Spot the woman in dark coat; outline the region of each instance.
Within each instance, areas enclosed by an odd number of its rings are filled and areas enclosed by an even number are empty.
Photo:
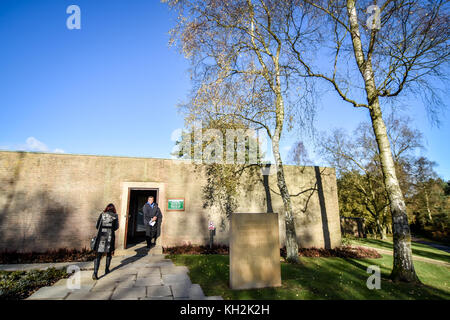
[[[98,232],[95,245],[93,250],[97,252],[97,255],[94,264],[94,272],[92,278],[95,280],[99,279],[97,274],[100,262],[103,253],[107,253],[106,262],[105,274],[108,274],[110,272],[109,268],[115,247],[115,232],[119,227],[118,216],[114,204],[110,203],[100,215],[97,221],[96,227],[98,230]]]

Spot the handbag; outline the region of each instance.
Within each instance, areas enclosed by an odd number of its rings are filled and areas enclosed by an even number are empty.
[[[94,250],[97,238],[97,236],[95,236],[91,239],[90,246],[91,250]]]
[[[95,250],[95,246],[96,246],[98,231],[96,235],[91,239],[90,244],[91,250]],[[101,219],[100,224],[98,230],[100,230],[102,226],[102,220],[104,219]]]

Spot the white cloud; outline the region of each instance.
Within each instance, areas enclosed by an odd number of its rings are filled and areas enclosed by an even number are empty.
[[[180,128],[173,130],[171,134],[171,141],[177,141],[181,139],[182,135],[182,129]]]
[[[48,149],[47,145],[33,137],[29,137],[26,141],[26,150],[33,151],[43,152],[47,152],[49,151],[49,147]]]
[[[34,137],[28,137],[25,144],[20,145],[13,149],[25,151],[46,152],[61,153],[65,153],[64,149],[59,148],[55,148],[52,152],[50,149],[46,144],[41,141],[40,141]]]

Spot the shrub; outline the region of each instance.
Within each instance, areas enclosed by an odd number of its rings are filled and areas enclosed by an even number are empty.
[[[64,269],[50,268],[46,270],[16,271],[0,271],[0,300],[15,300],[24,299],[31,295],[35,291],[41,287],[46,286],[50,286],[60,279],[69,277],[69,276]]]
[[[380,258],[382,257],[375,249],[356,247],[346,245],[332,249],[314,248],[299,248],[299,256],[310,257],[329,257],[352,258],[360,259],[369,258]],[[165,247],[163,249],[163,253],[168,254],[222,254],[226,255],[229,254],[229,248],[225,245],[214,245],[210,250],[209,246],[188,244],[183,246]],[[286,248],[284,247],[280,249],[280,254],[284,259],[286,256]]]

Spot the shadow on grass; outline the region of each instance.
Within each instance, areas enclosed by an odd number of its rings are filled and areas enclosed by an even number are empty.
[[[190,271],[189,275],[193,283],[199,283],[203,289],[206,295],[220,295],[226,299],[450,299],[450,292],[427,285],[415,285],[404,283],[394,283],[388,279],[390,272],[390,257],[385,255],[383,259],[372,260],[368,259],[361,260],[336,258],[301,258],[301,264],[295,265],[281,263],[282,286],[275,288],[267,288],[247,290],[229,290],[229,257],[221,255],[172,255],[168,257],[178,264],[187,265]],[[382,273],[381,290],[371,290],[367,288],[366,283],[367,279],[371,274],[366,273],[367,267],[373,264],[379,265]],[[432,266],[436,268],[446,268],[444,267]],[[379,260],[384,260],[381,264]]]
[[[425,284],[415,284],[399,282],[394,282],[390,279],[391,267],[393,266],[386,264],[377,264],[376,261],[366,260],[346,259],[347,262],[365,273],[369,265],[376,265],[380,267],[382,282],[381,286],[383,290],[371,290],[377,292],[386,291],[398,297],[392,299],[450,299],[450,292]],[[424,264],[432,268],[446,268],[425,263]],[[419,273],[418,267],[416,263],[416,271]],[[423,281],[422,277],[419,275],[419,279]],[[367,278],[371,274],[366,273]]]
[[[415,242],[412,242],[411,246],[413,255],[442,261],[450,263],[450,254],[440,250],[432,247],[428,245]],[[370,246],[389,250],[393,250],[393,246],[392,242],[376,239],[355,239],[356,242],[361,244]]]
[[[430,247],[427,245],[416,243],[412,243],[412,251],[413,255],[421,256],[424,257],[432,259],[439,260],[449,263],[450,263],[450,254],[448,254],[443,251],[442,250],[442,254],[437,252],[440,249],[431,249],[435,251],[436,252],[429,251]]]

